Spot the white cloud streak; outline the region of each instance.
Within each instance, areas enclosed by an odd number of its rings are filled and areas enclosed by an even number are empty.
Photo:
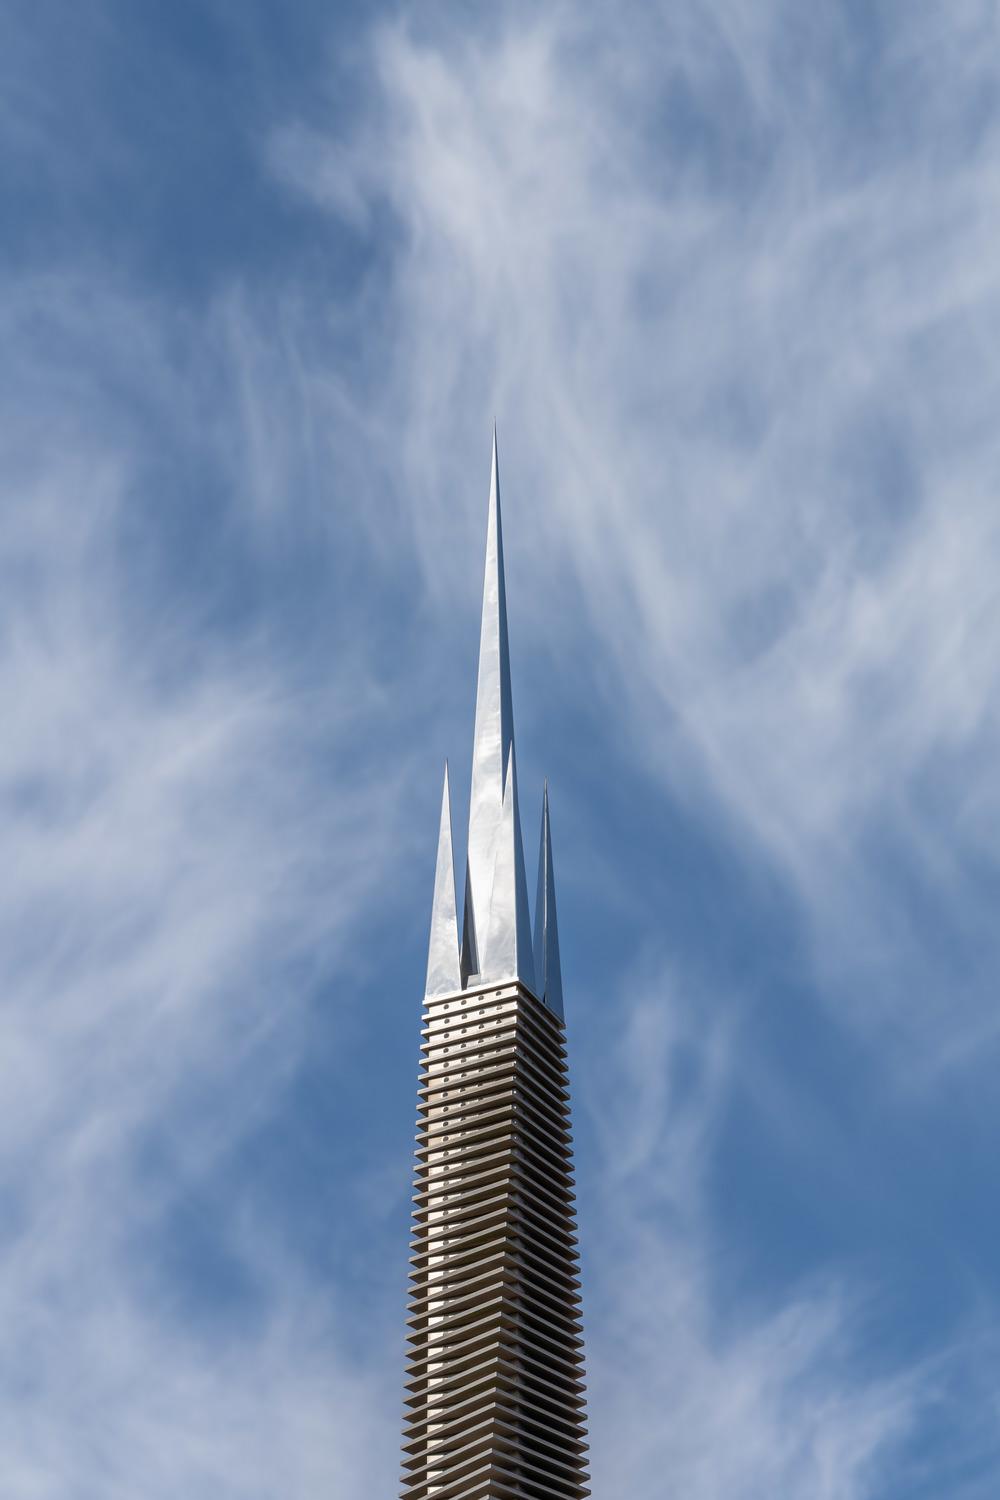
[[[587,692],[599,692],[641,770],[772,861],[796,899],[810,940],[816,994],[883,1052],[900,1083],[942,1087],[941,1066],[995,1055],[997,940],[984,864],[996,867],[1000,539],[996,509],[1000,194],[996,7],[973,0],[948,14],[947,36],[930,12],[886,3],[864,18],[835,7],[707,0],[605,13],[569,6],[494,14],[481,28],[396,22],[377,34],[370,113],[355,134],[323,143],[291,123],[272,149],[273,170],[357,230],[388,214],[398,236],[383,280],[361,308],[369,402],[354,418],[372,446],[398,432],[399,525],[417,530],[432,590],[460,588],[449,557],[468,486],[467,457],[497,414],[509,493],[533,521],[509,528],[511,567],[539,613],[524,625]],[[609,1170],[600,1190],[603,1236],[592,1265],[595,1462],[599,1488],[639,1496],[804,1495],[844,1500],[887,1494],[937,1387],[925,1371],[881,1369],[866,1344],[867,1299],[842,1278],[789,1291],[784,1303],[738,1319],[723,1311],[712,1278],[713,1227],[697,1209],[697,1185],[726,1068],[708,1065],[695,1116],[677,1108],[667,1079],[673,1038],[659,995],[632,1018],[642,1037],[615,1077],[637,1113],[607,1126]],[[958,1473],[967,1430],[937,1451],[938,1473]],[[574,664],[581,600],[597,658]],[[990,1447],[988,1402],[969,1424]],[[650,1204],[650,1173],[667,1184]]]
[[[586,1080],[584,1105],[597,1114],[602,1145],[599,1172],[583,1188],[588,1250],[589,1343],[595,1493],[627,1493],[641,1499],[677,1493],[699,1500],[760,1500],[775,1494],[830,1500],[858,1500],[881,1493],[880,1481],[909,1437],[931,1392],[924,1373],[873,1373],[861,1349],[862,1306],[841,1286],[831,1283],[794,1288],[776,1305],[745,1305],[734,1315],[726,1286],[737,1269],[731,1255],[717,1251],[704,1196],[704,1179],[740,1052],[738,1032],[668,972],[647,967],[631,977],[614,1004],[622,1023],[620,1041]]]
[[[81,318],[76,287],[20,287],[4,306],[8,368],[0,562],[0,681],[8,708],[0,757],[0,807],[5,855],[0,883],[1,1044],[6,1080],[0,1107],[0,1319],[0,1464],[10,1500],[131,1496],[350,1496],[384,1487],[396,1466],[383,1434],[397,1402],[382,1386],[382,1348],[358,1361],[341,1352],[335,1292],[276,1249],[272,1226],[240,1224],[231,1204],[212,1214],[208,1234],[225,1239],[234,1281],[250,1281],[254,1314],[230,1323],[183,1316],[145,1258],[167,1252],[170,1218],[278,1103],[309,1041],[308,1009],[323,982],[340,1005],[348,975],[364,972],[350,953],[378,883],[384,887],[405,755],[386,768],[359,747],[379,741],[380,694],[362,648],[347,644],[326,667],[322,695],[283,650],[258,634],[241,642],[207,629],[197,589],[139,592],[133,536],[140,536],[151,449],[120,401],[101,392],[101,379],[134,381],[182,451],[198,441],[196,430],[178,432],[191,408],[182,382],[198,376],[196,351],[173,385],[165,372],[171,329],[158,309],[90,288],[93,316]],[[49,340],[61,345],[62,363],[49,363]],[[146,354],[159,374],[144,381]]]
[[[787,6],[719,2],[595,17],[574,7],[429,37],[403,24],[382,29],[374,61],[379,96],[357,138],[321,146],[288,128],[272,159],[291,185],[359,223],[358,200],[391,207],[400,236],[381,304],[365,302],[367,358],[383,370],[364,418],[373,436],[396,428],[407,485],[403,521],[418,508],[425,555],[438,581],[476,433],[498,412],[517,491],[536,496],[530,536],[513,535],[517,571],[539,602],[554,651],[567,655],[554,602],[570,583],[588,604],[606,656],[595,677],[638,728],[632,743],[670,787],[683,778],[773,858],[804,906],[822,982],[838,1008],[924,1049],[957,1032],[978,1037],[992,1002],[986,962],[960,978],[930,950],[912,893],[880,871],[887,859],[908,868],[910,885],[968,940],[990,941],[973,865],[996,845],[998,563],[995,339],[1000,318],[998,129],[994,113],[969,103],[996,80],[993,7],[960,6],[943,69],[933,17],[894,5],[871,17],[871,35],[822,6],[797,19],[792,47]]]
[[[888,4],[877,64],[881,112],[865,99],[858,37],[824,6],[795,23],[798,67],[788,71],[788,6],[719,0],[597,17],[567,6],[454,31],[385,26],[371,44],[372,108],[356,136],[332,141],[292,120],[267,149],[272,170],[362,235],[387,214],[397,239],[350,307],[318,308],[296,287],[263,309],[245,289],[227,288],[198,332],[89,278],[8,287],[0,303],[4,339],[0,675],[9,712],[0,751],[3,1098],[1,1102],[0,1435],[5,1491],[15,1500],[368,1495],[386,1491],[395,1467],[396,1382],[381,1347],[360,1361],[344,1353],[335,1299],[258,1224],[225,1221],[233,1260],[255,1285],[258,1316],[206,1336],[145,1280],[136,1246],[279,1097],[303,1051],[309,986],[282,987],[286,965],[342,975],[369,902],[399,854],[397,799],[413,778],[398,734],[376,768],[388,705],[350,606],[321,690],[272,639],[207,630],[199,591],[145,597],[128,529],[167,447],[199,455],[225,490],[235,532],[265,551],[304,518],[346,573],[358,544],[372,570],[422,550],[428,595],[452,601],[482,517],[457,501],[492,413],[509,433],[511,492],[538,497],[532,534],[511,527],[509,549],[563,660],[580,619],[560,601],[584,598],[604,653],[593,674],[644,767],[694,792],[771,856],[803,903],[829,997],[938,1045],[945,979],[883,862],[896,856],[958,931],[995,944],[969,865],[996,847],[996,439],[999,185],[995,118],[967,104],[996,81],[995,6],[953,5],[945,35],[929,13]],[[589,1252],[596,1475],[607,1493],[684,1495],[868,1500],[928,1400],[922,1378],[859,1368],[864,1302],[839,1284],[793,1288],[784,1303],[735,1320],[721,1310],[700,1186],[730,1078],[730,1032],[692,1023],[675,979],[647,979],[592,1110],[603,1146],[601,1226]],[[947,993],[957,1052],[994,1035],[987,962]],[[144,1173],[150,1140],[172,1163],[168,1179]],[[357,358],[330,361],[339,336]]]

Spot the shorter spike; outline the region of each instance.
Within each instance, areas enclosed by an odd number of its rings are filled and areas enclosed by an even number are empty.
[[[428,998],[456,992],[462,989],[459,950],[448,767],[446,761],[443,788],[425,993]]]
[[[534,961],[537,992],[545,1004],[560,1020],[564,1019],[554,879],[547,780],[544,787],[534,934]]]

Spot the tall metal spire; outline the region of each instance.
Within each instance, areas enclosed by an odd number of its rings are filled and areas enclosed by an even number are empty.
[[[444,776],[425,993],[428,998],[454,992],[462,988],[459,950],[448,767],[446,761]]]
[[[560,1020],[564,1019],[550,822],[547,780],[544,788],[535,915],[534,949],[535,993]]]
[[[568,1078],[547,796],[544,802],[534,954],[521,837],[511,698],[496,439],[494,435],[471,793],[463,949],[459,957],[448,777],[445,773],[421,1044],[409,1305],[403,1472],[403,1500],[588,1500],[588,1483],[580,1284],[575,1220]]]
[[[514,874],[524,864],[515,776],[511,778],[511,804],[505,808],[505,785],[513,743],[513,719],[503,553],[497,439],[494,427],[471,786],[463,945],[463,975],[483,972],[483,961],[488,961],[491,978],[521,978],[531,985],[531,949],[513,952],[514,969],[499,973],[501,946],[496,946],[497,962],[486,958],[488,932],[503,926],[518,932],[528,923],[527,898]],[[510,881],[494,890],[494,875],[500,851],[497,839],[512,840]],[[505,814],[512,827],[512,834],[503,833]]]
[[[517,788],[496,433],[494,428],[471,785],[463,934],[460,956],[458,950],[448,778],[445,772],[426,991],[428,997],[461,991],[474,977],[491,982],[516,980],[539,995],[545,971],[536,964],[533,949]]]

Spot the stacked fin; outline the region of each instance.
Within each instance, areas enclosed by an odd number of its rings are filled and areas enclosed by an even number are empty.
[[[427,1000],[424,1016],[411,1269],[408,1370],[403,1500],[582,1500],[587,1494],[582,1337],[564,1029],[553,1014],[518,983]]]

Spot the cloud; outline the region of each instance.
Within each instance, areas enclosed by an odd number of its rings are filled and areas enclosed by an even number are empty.
[[[376,1231],[400,1197],[372,1151],[333,1165],[347,1229],[327,1214],[323,1238],[344,1234],[381,1276],[363,1348],[354,1337],[359,1277],[313,1264],[262,1184],[273,1136],[327,1027],[334,1084],[357,1062],[357,999],[374,1011],[387,956],[411,918],[415,838],[431,860],[437,773],[426,779],[427,750],[454,727],[455,621],[472,648],[490,417],[499,416],[518,633],[548,643],[552,673],[612,727],[591,758],[596,774],[618,766],[722,835],[733,860],[769,861],[793,894],[811,942],[810,992],[923,1079],[992,1054],[996,944],[986,869],[996,842],[996,233],[995,6],[958,3],[947,24],[891,3],[860,19],[833,8],[707,0],[595,16],[578,7],[377,24],[355,54],[370,96],[350,128],[319,103],[276,126],[260,157],[283,192],[325,210],[352,250],[331,280],[264,270],[217,284],[197,315],[98,270],[6,279],[0,297],[0,682],[10,709],[1,741],[0,1034],[10,1082],[0,1103],[0,1437],[6,1493],[26,1497],[374,1495],[394,1471],[399,1355]],[[888,1472],[939,1485],[951,1453],[993,1473],[989,1332],[916,1364],[873,1352],[878,1279],[835,1264],[745,1305],[703,1190],[735,1079],[742,1010],[711,995],[695,1011],[689,975],[656,961],[622,992],[607,1046],[576,1043],[596,1164],[582,1167],[595,1468],[600,1485],[638,1495],[791,1495],[852,1500],[888,1493]],[[914,1469],[932,1408],[957,1415],[964,1420]],[[614,901],[650,902],[622,849]],[[308,1141],[336,1150],[309,1116]]]
[[[732,1013],[695,995],[668,970],[648,964],[629,978],[613,1008],[623,1024],[601,1068],[586,1075],[583,1106],[597,1117],[600,1144],[595,1175],[582,1185],[595,1492],[625,1491],[640,1498],[677,1492],[691,1497],[795,1495],[850,1500],[882,1493],[881,1478],[898,1460],[933,1392],[926,1371],[878,1369],[865,1343],[866,1312],[859,1293],[829,1279],[786,1289],[779,1298],[763,1304],[732,1294],[740,1275],[732,1247],[717,1248],[718,1230],[706,1201],[705,1184],[741,1049]]]
[[[316,1029],[317,998],[349,1014],[357,937],[390,861],[405,754],[388,767],[360,746],[381,743],[383,703],[363,645],[345,640],[325,665],[323,693],[279,640],[212,627],[215,587],[198,588],[197,550],[213,519],[203,511],[182,548],[181,582],[143,574],[153,456],[185,466],[211,412],[193,412],[184,381],[199,381],[199,359],[226,359],[225,340],[200,354],[195,342],[171,375],[169,345],[179,332],[157,306],[100,287],[55,281],[9,288],[2,311],[8,360],[3,399],[0,681],[9,711],[0,756],[2,1002],[0,1032],[7,1079],[0,1108],[0,1193],[4,1203],[0,1297],[5,1336],[0,1368],[3,1492],[11,1497],[356,1495],[388,1482],[384,1428],[397,1403],[383,1389],[384,1349],[376,1337],[364,1358],[345,1353],[334,1288],[310,1274],[229,1175],[234,1153],[280,1108]],[[184,1313],[181,1290],[191,1278],[166,1273],[192,1211],[211,1250],[195,1281],[210,1281],[211,1255],[225,1264],[216,1308]],[[243,1295],[243,1316],[225,1320],[226,1300]],[[114,389],[142,388],[139,412]],[[151,448],[144,426],[151,412],[161,440]]]
[[[531,498],[531,524],[512,529],[513,566],[560,659],[570,661],[584,603],[599,651],[591,679],[635,726],[634,752],[671,792],[680,782],[772,859],[803,906],[821,988],[841,1013],[925,1052],[956,1031],[978,1038],[993,1001],[987,977],[996,958],[976,868],[995,844],[996,668],[998,649],[994,329],[1000,305],[995,245],[1000,215],[996,114],[985,102],[995,79],[993,7],[963,5],[941,69],[934,20],[893,4],[866,22],[819,6],[790,26],[789,7],[719,2],[600,16],[560,6],[540,18],[505,12],[480,29],[382,25],[374,52],[377,87],[358,132],[276,164],[291,189],[309,191],[357,222],[357,193],[388,207],[395,232],[380,304],[364,306],[370,400],[363,424],[399,432],[398,461],[409,480],[400,522],[417,506],[426,560],[439,581],[482,426],[497,412],[513,494]],[[970,969],[953,958],[975,943],[987,951]]]

